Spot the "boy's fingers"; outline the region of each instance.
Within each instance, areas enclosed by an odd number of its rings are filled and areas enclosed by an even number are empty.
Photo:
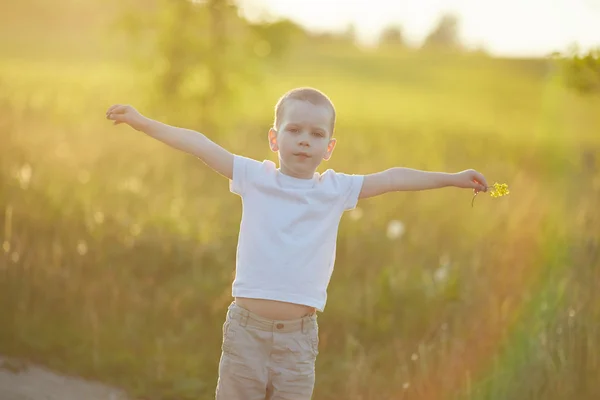
[[[106,118],[112,120],[118,120],[123,123],[123,117],[125,117],[127,109],[127,106],[121,105],[113,105],[107,110],[106,114]]]
[[[112,120],[113,120],[116,122],[123,122],[125,115],[116,113],[113,110],[113,112],[108,115],[107,114],[107,119]]]
[[[473,186],[472,184],[473,189],[477,192],[481,191],[485,191],[485,187],[479,183],[477,182],[473,182]]]
[[[476,192],[482,191],[485,192],[486,190],[486,186],[483,184],[476,178],[472,180],[472,184],[473,190],[474,188]]]
[[[474,180],[485,188],[488,186],[486,181],[484,177],[481,173],[477,172],[475,172]]]
[[[117,106],[111,111],[111,113],[116,114],[122,114],[126,111],[126,107],[121,105]]]
[[[481,177],[480,182],[486,189],[488,186],[486,179],[482,176]]]
[[[119,107],[118,103],[117,105],[113,105],[110,107],[108,109],[106,113],[109,114],[118,107]]]
[[[127,106],[116,104],[118,105],[114,105],[109,108],[106,113],[107,115],[112,113],[113,114],[117,113],[120,114],[124,113],[127,109]]]

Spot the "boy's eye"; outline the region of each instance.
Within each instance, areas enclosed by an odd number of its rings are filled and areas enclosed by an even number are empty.
[[[292,133],[297,133],[298,131],[298,129],[296,128],[292,128],[294,127],[287,129]]]
[[[323,137],[325,135],[321,132],[313,132],[314,135],[319,137]]]

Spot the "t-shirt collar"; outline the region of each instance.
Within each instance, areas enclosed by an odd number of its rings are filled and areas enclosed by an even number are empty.
[[[318,173],[316,171],[312,178],[308,179],[297,178],[289,175],[285,174],[278,169],[277,168],[277,173],[279,181],[283,183],[286,186],[291,187],[308,188],[313,187],[317,177]]]

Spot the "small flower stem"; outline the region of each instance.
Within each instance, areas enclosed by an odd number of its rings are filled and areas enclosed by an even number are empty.
[[[475,192],[474,196],[473,196],[471,205],[473,208],[475,198],[480,191],[476,191],[478,192]],[[493,186],[488,186],[484,189],[487,191],[489,189],[493,188]]]

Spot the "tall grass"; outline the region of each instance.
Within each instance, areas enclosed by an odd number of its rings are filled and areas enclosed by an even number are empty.
[[[338,146],[331,161],[320,167],[364,174],[395,166],[451,171],[473,168],[482,171],[490,182],[508,182],[512,194],[498,199],[479,194],[472,209],[470,192],[456,189],[392,194],[360,202],[357,210],[344,215],[340,228],[337,260],[325,312],[320,315],[320,351],[315,399],[591,399],[600,396],[598,284],[600,203],[598,100],[581,98],[565,90],[549,65],[539,60],[511,60],[387,52],[323,47],[306,54],[299,48],[285,64],[273,65],[264,86],[242,94],[243,109],[231,116],[235,129],[217,140],[234,152],[261,159],[275,159],[265,142],[274,103],[282,92],[296,85],[315,85],[331,95],[338,110]],[[146,77],[123,66],[5,60],[0,67],[0,133],[0,225],[2,229],[0,265],[0,353],[35,360],[68,373],[92,377],[127,388],[132,395],[152,399],[209,399],[214,392],[223,321],[230,298],[241,204],[228,190],[228,183],[195,160],[125,127],[113,127],[103,118],[106,107],[118,102],[135,104],[144,113],[148,90]]]

